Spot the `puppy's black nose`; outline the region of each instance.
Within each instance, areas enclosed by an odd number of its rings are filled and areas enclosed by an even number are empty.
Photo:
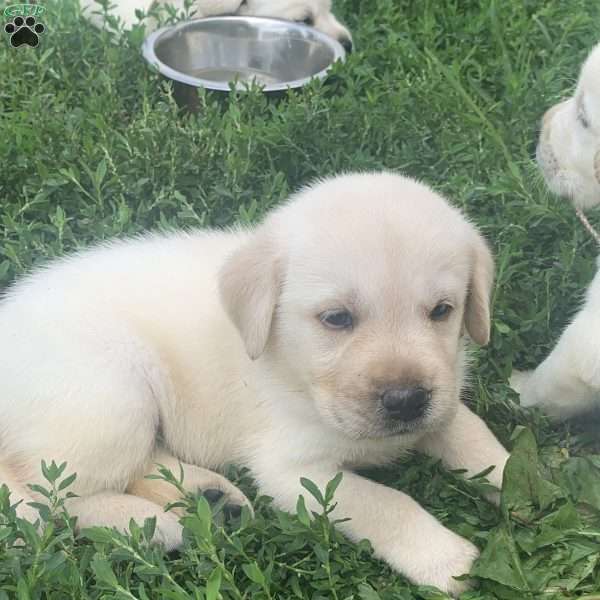
[[[430,392],[420,387],[404,387],[400,388],[391,388],[382,393],[380,397],[382,405],[390,418],[406,422],[412,421],[422,416],[429,402]]]
[[[339,41],[347,53],[351,53],[353,49],[353,45],[352,40],[346,37],[344,37],[339,39]]]

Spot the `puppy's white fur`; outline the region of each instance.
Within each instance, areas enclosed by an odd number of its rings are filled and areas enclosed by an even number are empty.
[[[197,18],[230,14],[270,17],[294,21],[308,21],[317,29],[348,46],[352,39],[350,33],[335,17],[331,11],[331,0],[245,0],[195,0],[190,9],[189,18]],[[167,5],[183,15],[185,8],[185,0],[114,0],[110,13],[119,18],[125,27],[129,28],[137,22],[136,10],[146,13],[158,4]],[[95,26],[102,27],[104,22],[100,7],[95,0],[80,0],[83,13]],[[154,29],[157,25],[153,19],[147,17],[144,21],[148,30]]]
[[[394,174],[365,174],[336,177],[303,190],[254,229],[153,235],[99,246],[51,264],[14,285],[0,305],[0,476],[20,499],[33,499],[25,484],[38,481],[41,459],[65,460],[78,475],[69,509],[82,526],[101,524],[125,528],[130,519],[157,515],[157,538],[172,548],[180,542],[181,527],[174,516],[160,508],[177,494],[164,483],[143,479],[157,461],[176,472],[183,460],[187,489],[219,487],[240,505],[246,501],[240,491],[212,470],[231,462],[249,466],[261,490],[284,509],[294,510],[303,475],[323,486],[340,470],[345,474],[338,490],[335,517],[352,519],[339,526],[353,540],[369,538],[377,555],[415,582],[457,593],[466,586],[452,577],[468,572],[477,552],[474,545],[442,526],[407,495],[354,474],[355,467],[388,463],[412,447],[443,459],[448,466],[476,473],[494,464],[490,479],[499,488],[507,454],[481,420],[459,401],[464,371],[464,328],[480,344],[488,341],[493,261],[484,240],[459,212],[422,184]],[[432,390],[426,414],[407,423],[389,418],[381,404],[381,392],[391,387],[412,385]],[[323,312],[342,309],[352,312],[353,326],[339,331],[324,325]],[[429,314],[440,301],[454,306],[449,315],[435,322]],[[31,519],[33,510],[24,503],[18,509]]]
[[[590,208],[600,203],[600,43],[591,51],[583,65],[574,95],[553,107],[544,115],[537,155],[539,164],[548,186],[555,192],[568,198],[576,208]],[[511,386],[520,393],[521,405],[528,407],[538,406],[555,418],[568,418],[589,410],[600,402],[600,273],[596,275],[587,292],[584,306],[563,333],[553,351],[534,372],[515,372],[511,380]]]

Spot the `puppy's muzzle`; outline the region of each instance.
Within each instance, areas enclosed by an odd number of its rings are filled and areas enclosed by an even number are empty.
[[[380,401],[387,417],[396,421],[407,423],[414,421],[423,416],[430,401],[431,392],[421,387],[395,387],[385,390],[380,396]]]

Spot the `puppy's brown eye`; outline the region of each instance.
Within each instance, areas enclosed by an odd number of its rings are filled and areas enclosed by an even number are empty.
[[[314,24],[314,19],[310,16],[305,17],[302,22],[307,25],[309,26],[313,26]]]
[[[330,310],[322,313],[318,316],[323,324],[332,329],[348,329],[352,327],[353,323],[353,318],[350,312],[346,310]]]
[[[439,321],[443,320],[448,317],[451,312],[453,308],[450,304],[443,302],[437,305],[429,314],[430,318],[434,321]]]

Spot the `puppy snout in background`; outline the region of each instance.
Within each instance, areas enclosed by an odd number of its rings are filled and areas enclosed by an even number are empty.
[[[543,116],[540,136],[536,156],[547,185],[553,192],[570,200],[575,207],[583,209],[591,208],[600,202],[600,44],[591,51],[582,67],[574,95],[552,107]]]

